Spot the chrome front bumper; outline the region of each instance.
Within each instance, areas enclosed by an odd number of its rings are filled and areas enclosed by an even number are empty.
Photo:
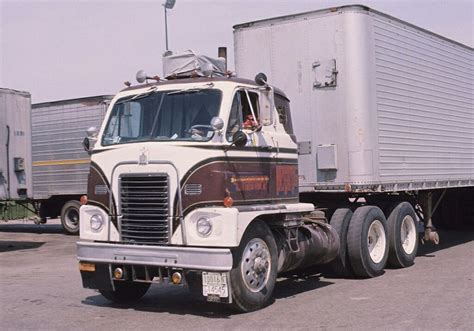
[[[79,261],[97,263],[116,264],[139,265],[180,268],[191,270],[216,271],[231,271],[233,260],[230,249],[224,248],[204,248],[173,246],[147,246],[129,245],[106,243],[84,242],[77,242],[77,257]]]

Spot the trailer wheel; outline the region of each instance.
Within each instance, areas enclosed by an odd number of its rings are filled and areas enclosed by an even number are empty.
[[[61,224],[63,229],[66,234],[75,235],[79,233],[79,213],[80,203],[74,200],[70,200],[64,205],[61,210]]]
[[[387,222],[383,213],[378,207],[372,206],[364,206],[356,209],[350,221],[347,239],[347,245],[350,262],[355,275],[361,278],[369,278],[378,276],[382,274],[388,258],[388,242],[386,232],[387,226]]]
[[[353,214],[351,210],[347,208],[340,208],[335,211],[330,220],[330,225],[335,229],[339,236],[340,240],[340,248],[338,257],[330,263],[330,267],[332,271],[336,276],[341,277],[351,277],[353,273],[350,266],[349,257],[347,253],[347,234],[351,218]]]
[[[389,249],[388,264],[393,267],[400,268],[404,268],[412,265],[416,257],[419,238],[417,228],[417,220],[415,212],[410,203],[406,202],[400,203],[393,209],[388,218],[388,239]]]
[[[248,228],[245,233],[238,248],[233,253],[234,262],[233,267],[230,273],[230,281],[233,301],[232,305],[235,310],[242,312],[247,312],[256,310],[261,308],[270,302],[274,287],[276,282],[277,270],[277,246],[273,234],[267,225],[258,219],[252,223]]]
[[[98,290],[102,295],[109,300],[116,303],[129,303],[137,301],[145,295],[147,291],[151,284],[143,283],[128,282],[120,281],[115,281],[114,284],[115,290]]]

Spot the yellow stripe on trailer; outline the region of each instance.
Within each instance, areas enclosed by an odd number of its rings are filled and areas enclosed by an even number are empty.
[[[85,164],[89,163],[90,159],[71,159],[69,160],[61,160],[41,161],[37,161],[32,163],[33,167],[46,166],[65,165]]]

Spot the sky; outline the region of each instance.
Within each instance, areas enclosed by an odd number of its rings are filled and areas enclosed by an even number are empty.
[[[0,87],[30,91],[33,103],[116,93],[124,87],[123,81],[135,82],[135,73],[142,68],[150,75],[162,74],[161,57],[165,49],[163,0],[73,0],[51,1],[0,0]],[[168,13],[168,23],[170,50],[177,51],[191,49],[200,54],[216,56],[218,46],[227,46],[229,55],[229,68],[233,68],[233,43],[232,26],[244,22],[349,4],[355,2],[334,0],[191,0],[177,0],[175,7]],[[396,17],[472,47],[474,43],[474,0],[361,0],[357,2]]]

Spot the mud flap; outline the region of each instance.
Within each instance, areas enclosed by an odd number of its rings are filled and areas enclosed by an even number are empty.
[[[85,288],[93,289],[110,290],[114,290],[109,265],[101,264],[95,264],[95,271],[81,271],[81,276],[84,289]]]

